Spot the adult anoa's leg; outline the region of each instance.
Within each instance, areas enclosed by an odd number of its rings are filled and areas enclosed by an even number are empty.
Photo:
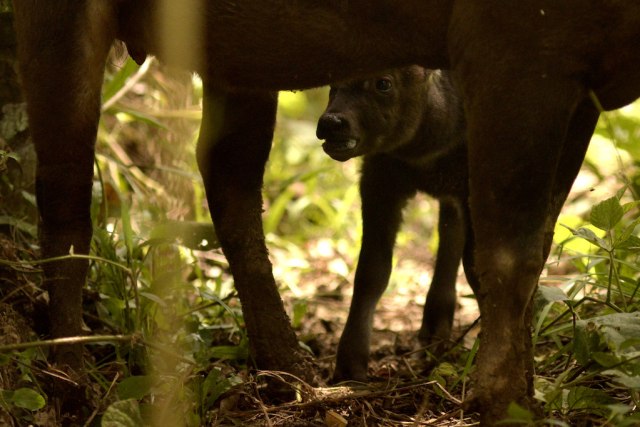
[[[355,276],[354,291],[347,322],[339,343],[335,370],[333,378],[334,382],[346,380],[366,381],[372,323],[376,305],[387,286],[392,266],[393,249],[397,232],[402,220],[402,210],[408,198],[415,194],[415,190],[407,183],[403,169],[398,163],[383,155],[365,157],[360,184],[362,207],[363,233],[360,254]]]
[[[466,226],[463,209],[457,201],[444,199],[440,203],[439,222],[438,226],[439,234],[439,244],[433,278],[425,303],[422,325],[419,334],[420,340],[427,344],[434,340],[442,342],[448,341],[450,337],[456,301],[456,284],[457,274],[465,243]]]
[[[529,306],[549,249],[545,240],[549,215],[554,210],[552,196],[562,150],[571,118],[582,93],[580,87],[570,80],[549,75],[545,79],[527,69],[497,69],[493,68],[490,75],[482,74],[482,84],[465,88],[467,117],[469,126],[470,206],[475,250],[472,262],[478,289],[477,294],[482,320],[481,346],[478,354],[476,384],[474,396],[484,424],[491,425],[505,416],[508,405],[513,401],[526,405],[531,403],[532,382],[531,321]],[[481,74],[481,68],[467,64],[458,72]]]
[[[570,191],[574,181],[581,168],[589,143],[597,124],[599,113],[592,101],[588,99],[583,101],[577,108],[571,119],[559,163],[552,192],[552,207],[549,212],[545,244],[545,260],[548,256],[551,246],[555,225],[563,205]]]
[[[210,210],[218,237],[225,255],[228,259],[242,306],[244,318],[249,338],[251,355],[260,369],[285,371],[310,377],[312,373],[303,369],[304,358],[277,289],[267,251],[262,225],[262,188],[264,169],[270,150],[274,127],[278,94],[265,92],[224,93],[213,89],[205,78],[205,90],[202,127],[197,150],[199,168],[203,178]]]
[[[529,306],[548,252],[547,225],[553,206],[552,198],[553,181],[570,114],[566,111],[545,111],[540,107],[526,109],[537,110],[541,117],[537,127],[511,130],[487,117],[482,111],[497,111],[497,106],[490,100],[483,99],[469,109],[471,152],[470,184],[471,194],[471,216],[475,247],[473,263],[479,289],[477,294],[482,320],[481,345],[477,361],[476,394],[485,422],[494,422],[504,415],[509,402],[526,403],[532,390],[532,362]],[[513,123],[518,117],[505,118],[503,112],[496,114],[502,123]],[[546,91],[538,88],[538,94],[557,95],[560,87]],[[514,146],[506,146],[500,141],[508,141]],[[549,100],[542,98],[538,102],[545,103]],[[529,96],[528,102],[536,102]],[[530,111],[520,111],[524,115]]]
[[[112,2],[66,0],[51,2],[21,0],[14,1],[15,19],[19,50],[20,72],[27,104],[31,134],[38,157],[36,191],[40,220],[40,237],[43,259],[70,254],[88,254],[92,229],[90,210],[95,140],[100,111],[100,93],[107,54],[114,37],[115,15]],[[82,335],[82,291],[88,264],[83,260],[49,262],[43,265],[46,285],[50,296],[50,317],[51,333],[54,338]],[[78,345],[64,345],[54,349],[54,361],[78,370],[82,365],[82,348]]]

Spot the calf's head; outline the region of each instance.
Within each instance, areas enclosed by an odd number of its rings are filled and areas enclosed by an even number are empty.
[[[319,120],[316,133],[318,139],[325,140],[323,147],[324,151],[335,160],[342,161],[361,155],[392,151],[412,139],[420,125],[425,113],[429,74],[433,72],[418,66],[411,66],[392,70],[369,78],[354,80],[331,86],[328,106]]]

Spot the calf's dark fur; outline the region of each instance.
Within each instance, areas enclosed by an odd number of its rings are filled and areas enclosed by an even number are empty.
[[[347,322],[339,343],[334,380],[366,380],[371,328],[375,307],[387,285],[391,271],[393,247],[402,219],[402,208],[420,190],[440,200],[439,225],[440,240],[433,280],[427,297],[419,337],[424,343],[449,340],[456,300],[455,287],[458,269],[464,248],[468,214],[467,209],[468,186],[464,115],[462,103],[447,72],[433,71],[417,66],[391,70],[378,76],[332,85],[328,105],[318,122],[317,137],[326,141],[322,147],[334,159],[344,161],[357,156],[364,156],[360,185],[363,226],[362,244],[354,284],[354,293]]]
[[[42,253],[46,256],[88,252],[91,233],[89,210],[95,134],[100,110],[100,89],[107,52],[116,37],[124,41],[138,59],[148,53],[201,73],[205,95],[198,158],[215,227],[232,270],[243,307],[253,357],[261,368],[301,372],[302,357],[275,286],[261,228],[261,182],[272,134],[276,104],[275,90],[316,86],[384,69],[416,64],[431,68],[449,68],[463,98],[468,129],[470,217],[473,232],[465,256],[471,283],[475,283],[483,325],[482,342],[477,359],[474,400],[486,425],[502,417],[510,401],[529,404],[532,394],[532,370],[530,302],[550,246],[554,222],[578,171],[599,114],[589,95],[593,93],[607,110],[623,106],[640,96],[640,3],[635,0],[326,0],[164,0],[15,0],[14,5],[20,67],[38,160],[37,196],[41,217]],[[88,263],[79,260],[46,264],[45,275],[50,287],[52,330],[55,337],[81,333],[80,296]],[[58,348],[57,362],[81,366],[81,351],[76,346]]]

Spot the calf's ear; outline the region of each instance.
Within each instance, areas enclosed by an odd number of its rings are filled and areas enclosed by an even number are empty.
[[[408,67],[407,72],[408,76],[411,80],[420,81],[426,81],[430,74],[436,70],[430,70],[423,67],[416,65]]]

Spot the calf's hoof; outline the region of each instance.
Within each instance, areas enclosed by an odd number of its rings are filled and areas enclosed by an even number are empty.
[[[363,367],[345,366],[338,364],[335,370],[332,378],[330,382],[331,384],[335,384],[349,382],[355,382],[364,383],[368,382],[367,371],[367,367],[361,368]]]

